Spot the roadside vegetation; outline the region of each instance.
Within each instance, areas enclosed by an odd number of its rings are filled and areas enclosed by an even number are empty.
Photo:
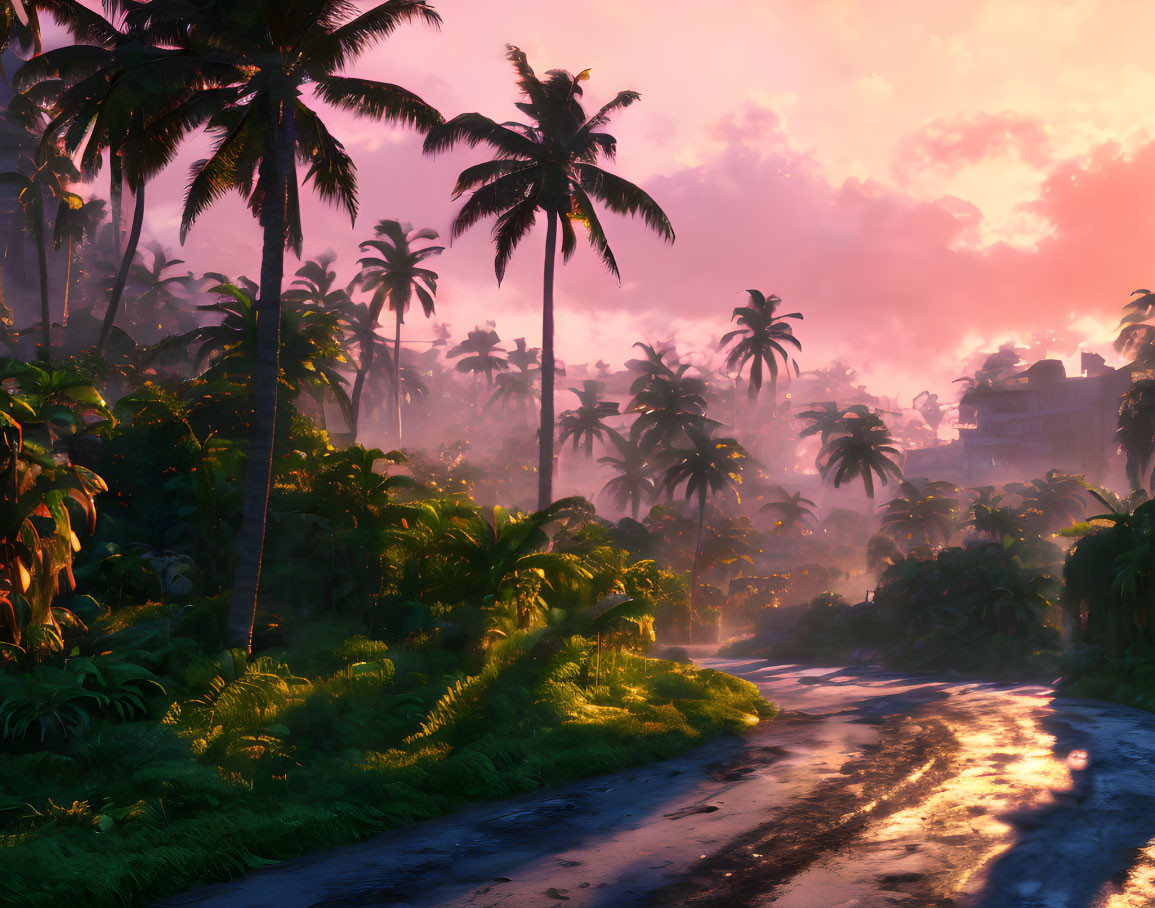
[[[925,390],[906,408],[869,392],[844,362],[803,371],[802,313],[767,288],[745,290],[724,334],[691,352],[644,337],[627,363],[560,364],[554,350],[556,269],[586,240],[611,279],[622,277],[602,215],[672,243],[676,231],[658,201],[614,172],[613,120],[641,100],[631,89],[589,104],[590,72],[534,71],[521,48],[506,47],[521,122],[496,122],[474,111],[447,116],[406,88],[351,75],[367,49],[442,20],[425,0],[390,0],[362,9],[338,0],[254,4],[227,0],[115,0],[97,10],[73,0],[0,1],[5,41],[29,56],[10,72],[0,199],[7,205],[0,317],[0,902],[25,905],[128,905],[486,800],[665,757],[775,715],[751,684],[691,665],[681,647],[753,632],[737,651],[775,658],[866,661],[909,671],[1062,681],[1063,689],[1155,710],[1152,460],[1155,455],[1155,295],[1140,291],[1125,310],[1117,349],[1132,360],[1117,430],[1131,493],[1125,498],[1056,469],[995,488],[908,475],[904,453],[936,445],[947,408]],[[466,165],[445,195],[460,201],[448,239],[489,223],[497,282],[540,218],[545,231],[541,348],[501,334],[495,321],[460,331],[436,320],[454,252],[433,228],[378,212],[359,245],[286,265],[304,246],[303,191],[358,217],[357,166],[326,120],[333,109],[422,134],[424,155],[461,154]],[[247,274],[196,273],[143,233],[146,192],[189,139],[210,145],[192,169],[181,215],[181,240],[227,191],[244,198],[263,250]],[[965,380],[962,403],[1013,372],[1020,356],[1002,349]],[[41,13],[72,37],[44,50]]]

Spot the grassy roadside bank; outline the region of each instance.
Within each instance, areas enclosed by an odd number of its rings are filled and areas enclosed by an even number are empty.
[[[510,796],[544,786],[675,755],[720,734],[742,730],[776,713],[751,684],[718,672],[624,653],[598,655],[595,642],[573,637],[529,650],[450,685],[434,683],[436,652],[386,651],[383,645],[357,637],[327,652],[328,670],[317,670],[326,659],[261,658],[243,666],[224,657],[196,694],[168,708],[163,720],[105,725],[61,748],[0,756],[0,814],[4,837],[0,855],[0,903],[43,906],[77,902],[91,906],[139,904],[198,884],[226,880],[267,863],[367,838],[388,828],[452,811],[472,802]],[[313,670],[293,669],[312,660]]]

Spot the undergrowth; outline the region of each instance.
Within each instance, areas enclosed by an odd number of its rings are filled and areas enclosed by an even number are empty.
[[[546,785],[673,755],[718,733],[740,730],[774,713],[751,684],[717,672],[603,649],[581,636],[557,641],[549,652],[515,653],[469,677],[437,675],[437,651],[399,650],[358,636],[297,661],[325,669],[308,675],[293,660],[225,654],[216,663],[193,662],[187,668],[188,688],[158,719],[102,724],[58,749],[0,755],[0,902],[33,907],[79,902],[87,906],[139,904],[199,883],[224,880],[273,861],[366,838],[393,826],[442,814],[468,803],[518,794]]]

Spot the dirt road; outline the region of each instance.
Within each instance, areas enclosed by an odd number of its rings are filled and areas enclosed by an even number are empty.
[[[749,660],[702,659],[700,663],[750,679],[785,713],[739,739],[722,740],[661,764],[505,801],[391,832],[361,845],[278,865],[230,884],[189,892],[163,904],[188,906],[494,906],[773,905],[779,908],[872,908],[892,905],[991,908],[1127,908],[1155,905],[1155,715],[1091,701],[1055,700],[1049,688],[931,681],[866,669],[808,668]]]

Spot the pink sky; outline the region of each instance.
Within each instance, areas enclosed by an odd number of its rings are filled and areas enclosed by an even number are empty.
[[[584,245],[559,275],[559,355],[569,362],[626,360],[633,341],[677,338],[683,350],[710,357],[742,290],[753,287],[782,296],[789,310],[804,311],[802,368],[826,366],[836,356],[854,365],[874,392],[910,397],[925,387],[951,398],[959,361],[977,348],[1051,332],[1070,337],[1067,355],[1079,346],[1107,353],[1120,307],[1133,289],[1155,282],[1155,123],[1155,72],[1149,52],[1155,9],[1126,0],[903,0],[719,1],[708,8],[666,0],[590,0],[577,6],[538,0],[439,0],[444,29],[407,28],[365,56],[354,72],[404,84],[450,115],[473,109],[502,120],[518,116],[505,42],[520,44],[537,70],[593,68],[585,98],[591,107],[628,88],[642,92],[642,102],[621,113],[608,129],[620,139],[616,171],[646,188],[670,214],[679,238],[670,248],[638,223],[608,215],[603,222],[622,268],[620,288]],[[381,217],[395,217],[446,232],[457,206],[448,197],[456,172],[485,155],[465,149],[434,161],[421,158],[419,137],[333,112],[329,121],[360,167],[361,213],[355,229],[340,213],[310,201],[306,222],[306,256],[334,249],[343,275],[353,268],[357,244]],[[457,335],[490,318],[507,340],[523,334],[538,343],[543,225],[522,245],[500,290],[494,281],[487,225],[483,224],[441,256],[438,313]],[[194,269],[259,273],[259,228],[232,198],[201,219],[182,253]],[[146,231],[175,248],[180,200],[197,144],[151,190]],[[410,335],[429,338],[430,329],[415,317]]]

